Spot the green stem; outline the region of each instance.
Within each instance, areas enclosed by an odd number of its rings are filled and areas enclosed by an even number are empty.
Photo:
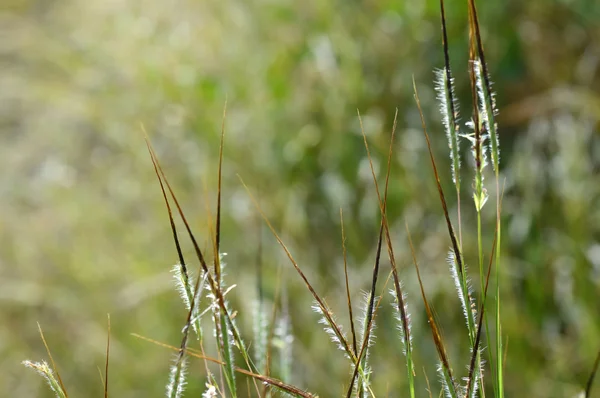
[[[477,212],[477,235],[478,253],[478,257],[480,276],[480,290],[482,299],[483,301],[483,294],[485,290],[485,274],[484,270],[482,236],[481,210],[479,209]],[[488,347],[490,346],[489,335],[489,327],[487,313],[484,314],[484,319],[486,334],[487,343]],[[485,398],[485,391],[483,387],[483,378],[480,372],[480,395]],[[478,363],[481,359],[478,353]]]
[[[414,377],[413,370],[413,366],[411,354],[409,355],[407,351],[407,358],[408,376],[409,386],[410,396],[411,398],[415,398]]]
[[[497,370],[496,373],[497,379],[496,383],[498,387],[498,398],[504,398],[503,378],[502,337],[500,317],[500,286],[499,273],[501,240],[500,209],[499,171],[497,167],[495,173],[496,181],[497,227],[497,247],[495,259],[496,261],[496,338],[496,366]]]

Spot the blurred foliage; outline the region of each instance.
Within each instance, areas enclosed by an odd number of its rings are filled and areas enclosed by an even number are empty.
[[[228,282],[238,284],[231,296],[249,341],[259,239],[263,236],[266,295],[273,298],[276,284],[284,282],[290,301],[295,338],[293,382],[323,396],[338,396],[350,376],[347,364],[322,331],[310,309],[309,296],[262,223],[238,179],[238,173],[255,193],[310,279],[347,324],[343,290],[339,208],[344,209],[355,304],[369,285],[378,225],[378,209],[356,113],[359,108],[378,169],[382,175],[395,107],[399,114],[389,212],[415,327],[417,382],[424,393],[423,367],[435,387],[435,357],[406,248],[404,221],[409,224],[418,248],[429,294],[435,306],[456,369],[462,370],[469,354],[462,318],[445,262],[448,241],[412,94],[412,75],[416,79],[442,171],[449,169],[433,88],[433,69],[443,66],[437,2],[284,0],[161,1],[4,0],[0,8],[0,381],[4,396],[50,397],[42,382],[18,363],[47,357],[35,324],[40,321],[71,396],[101,395],[97,366],[104,364],[106,312],[111,314],[113,333],[110,385],[112,393],[124,398],[163,394],[172,353],[130,336],[131,331],[178,346],[185,314],[168,272],[176,257],[160,193],[139,126],[144,124],[189,218],[205,243],[209,238],[207,208],[214,213],[218,146],[223,107],[227,99],[224,189],[223,251],[228,252]],[[479,4],[488,61],[498,98],[504,182],[503,290],[507,396],[572,397],[584,383],[600,343],[600,26],[600,3],[587,0],[488,0]],[[404,385],[400,343],[387,302],[380,312],[373,358],[375,391],[396,393]],[[469,113],[466,2],[449,0],[447,6],[452,63],[466,120]],[[467,182],[463,197],[466,259],[475,264],[474,214]],[[204,388],[202,363],[191,367],[190,396]],[[485,209],[486,243],[491,246],[494,211],[492,205]],[[443,184],[450,189],[449,171]],[[281,266],[283,282],[276,278]]]

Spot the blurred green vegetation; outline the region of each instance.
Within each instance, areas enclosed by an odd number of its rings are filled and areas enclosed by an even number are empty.
[[[309,296],[253,208],[236,174],[250,186],[305,272],[347,325],[343,291],[339,207],[344,208],[355,305],[369,285],[377,235],[379,212],[356,114],[359,108],[374,156],[383,174],[394,111],[399,108],[398,133],[390,191],[392,232],[413,319],[417,380],[421,395],[425,396],[424,368],[436,392],[435,356],[406,247],[405,220],[414,236],[428,291],[445,334],[453,366],[461,372],[469,357],[465,329],[445,260],[449,244],[412,94],[412,75],[417,82],[446,187],[451,188],[446,146],[433,90],[433,69],[443,66],[437,1],[329,1],[253,0],[191,1],[4,0],[0,8],[0,384],[3,397],[50,397],[44,382],[19,364],[21,360],[47,358],[35,322],[41,323],[71,396],[100,396],[102,388],[97,368],[103,366],[108,312],[112,320],[110,392],[121,397],[162,396],[173,353],[130,336],[131,331],[178,346],[185,313],[168,272],[176,257],[162,200],[139,125],[145,125],[173,186],[203,242],[208,242],[207,203],[214,213],[218,147],[224,102],[228,99],[224,169],[223,251],[228,252],[228,283],[238,285],[230,295],[247,340],[251,340],[251,302],[255,295],[258,238],[262,235],[267,297],[274,296],[279,266],[289,295],[294,332],[294,380],[289,381],[326,397],[339,395],[350,377],[348,364],[318,325],[318,316],[310,311]],[[504,182],[502,267],[507,396],[571,397],[584,385],[600,341],[600,3],[587,0],[489,0],[478,4],[488,61],[497,92]],[[377,341],[372,354],[375,392],[397,396],[405,382],[401,346],[387,301],[378,316]],[[451,56],[465,121],[469,116],[466,1],[447,1]],[[477,263],[470,183],[463,184],[465,250],[467,262]],[[190,368],[190,396],[203,390],[205,370],[199,362]],[[491,247],[495,209],[485,208],[486,244]]]

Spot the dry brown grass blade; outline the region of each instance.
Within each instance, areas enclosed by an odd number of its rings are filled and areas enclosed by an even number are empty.
[[[213,248],[213,265],[215,282],[219,291],[223,290],[222,281],[222,272],[220,247],[221,237],[221,216],[222,194],[222,167],[224,144],[225,126],[227,102],[225,100],[221,129],[218,166],[217,198],[216,219],[214,225],[214,235],[213,232],[213,226],[212,215],[210,209],[210,201],[208,197],[208,189],[205,182],[204,187],[206,211],[208,228]],[[216,333],[218,346],[222,355],[227,355],[228,350],[226,341],[227,337],[228,329],[233,327],[228,320],[224,331],[220,321],[220,317],[225,315],[223,311],[219,312],[213,311],[212,315]],[[222,372],[220,377],[223,378]],[[258,385],[256,387],[258,392]],[[234,314],[231,319],[236,315]]]
[[[425,368],[423,368],[423,371],[426,382],[428,394],[429,394],[429,398],[432,398],[432,393],[430,384]]]
[[[399,277],[391,238],[389,229],[389,225],[383,202],[380,196],[379,190],[377,186],[377,180],[374,179],[377,188],[378,202],[380,207],[380,211],[385,215],[383,219],[385,231],[389,259],[391,264],[394,283],[394,288],[398,302],[398,308],[400,312],[405,341],[405,346],[407,351],[407,355],[410,355],[411,348],[410,343],[410,333],[408,317],[404,300],[404,295],[401,286]],[[396,108],[393,125],[388,155],[388,160],[385,187],[385,192],[387,193],[390,173],[394,139],[397,125],[398,109]],[[370,162],[372,173],[373,173],[372,161]]]
[[[160,176],[159,170],[155,161],[156,155],[151,145],[147,134],[143,125],[141,127],[144,134],[145,141],[153,163],[154,170],[160,185],[161,190],[168,213],[169,221],[178,257],[185,283],[188,284],[189,279],[189,275],[181,247],[171,207],[167,197],[163,182]]]
[[[283,250],[293,266],[303,281],[305,285],[317,303],[323,316],[324,316],[329,326],[338,340],[341,347],[355,365],[355,369],[359,367],[359,362],[349,343],[343,334],[340,327],[333,317],[333,314],[325,302],[316,292],[284,243],[275,230],[273,226],[241,177],[242,176],[237,175],[246,190],[251,200]]]
[[[425,120],[418,95],[415,81],[413,75],[413,82],[414,96],[420,116],[423,131],[426,141],[429,155],[432,166],[438,192],[442,206],[444,215],[446,222],[448,231],[451,241],[453,250],[461,276],[464,271],[462,255],[450,217],[444,193],[442,187],[431,144],[429,136],[427,132]]]
[[[104,386],[104,398],[108,398],[108,375],[109,363],[110,341],[110,335],[111,329],[110,318],[110,314],[107,314],[107,336],[106,357],[105,367]]]
[[[586,384],[585,397],[587,398],[591,398],[591,393],[592,387],[596,373],[597,373],[599,368],[600,368],[600,350],[598,353],[590,375]]]
[[[237,176],[246,190],[251,200],[267,225],[271,231],[275,238],[286,254],[292,265],[303,281],[305,285],[314,298],[327,321],[338,339],[344,350],[352,359],[356,364],[356,357],[351,348],[348,342],[342,333],[340,328],[335,321],[330,310],[321,297],[317,294],[312,285],[308,280],[304,273],[300,268],[296,261],[287,247],[275,230],[275,229],[265,214],[248,187],[244,182],[240,175]]]
[[[46,350],[52,366],[53,371],[56,373],[56,376],[59,384],[65,397],[68,398],[68,394],[67,393],[61,377],[58,371],[58,369],[52,356],[50,350],[43,333],[41,326],[38,321],[38,324],[37,322],[38,328],[41,338]]]
[[[358,362],[360,362],[368,347],[372,325],[374,302],[376,291],[380,265],[381,251],[384,231],[386,231],[386,236],[389,243],[389,231],[386,214],[387,198],[391,168],[391,160],[393,152],[393,145],[397,123],[398,110],[396,109],[390,142],[385,181],[384,197],[382,201],[369,147],[359,110],[357,110],[362,135],[369,162],[371,172],[374,183],[382,218],[378,238],[376,256],[372,277],[371,290],[367,311],[366,324],[367,325],[360,352],[358,356]],[[354,382],[358,374],[358,364],[354,369],[346,397],[350,398],[354,387]],[[390,248],[390,244],[388,243],[388,253]]]
[[[355,354],[357,354],[357,344],[355,328],[354,321],[353,311],[351,299],[348,274],[347,261],[346,239],[344,227],[343,211],[340,207],[340,220],[341,224],[342,244],[344,266],[345,284],[347,298],[347,302],[349,314],[349,319],[351,328],[352,342],[352,347]]]
[[[413,78],[413,83],[414,95],[422,125],[423,132],[425,137],[437,187],[445,218],[455,257],[461,277],[462,278],[464,271],[462,255],[450,218],[445,198],[435,160],[433,153],[429,136],[427,132],[425,120],[419,98],[414,77]],[[467,303],[471,303],[471,296],[467,289],[465,298]],[[447,367],[450,377],[452,378],[449,367]],[[436,338],[434,331],[434,341]],[[421,279],[418,272],[419,280]],[[438,346],[436,341],[436,347]]]
[[[157,177],[168,213],[169,220],[176,249],[185,285],[189,285],[189,274],[182,250],[178,234],[174,220],[172,209],[166,193],[163,181],[161,177],[161,170],[159,171],[160,165],[146,132],[142,124],[142,129],[150,156],[152,161],[154,170]],[[197,299],[197,298],[193,296],[189,297],[190,305],[190,311],[186,320],[186,325],[184,329],[184,336],[181,344],[182,350],[177,360],[182,362],[183,358],[183,349],[187,344],[188,335],[187,335],[189,327],[188,323],[191,319],[192,310]],[[201,273],[199,273],[196,283],[197,287],[200,280]]]
[[[382,293],[378,299],[374,307],[373,316],[373,321],[377,314],[378,309],[379,309],[384,295]],[[349,393],[351,394],[353,389],[352,387],[354,383],[355,379],[357,375],[357,371],[358,367],[355,367],[354,373],[351,382],[349,389]],[[387,277],[382,290],[385,292],[388,284],[393,275],[393,272],[390,272]],[[372,397],[375,398],[375,394],[369,385],[368,390]],[[358,356],[361,357],[364,355],[364,350],[365,346],[361,346],[361,351]],[[361,397],[360,391],[357,391],[357,397]]]
[[[277,379],[258,374],[238,367],[234,367],[234,370],[239,373],[250,377],[254,379],[280,389],[288,393],[296,395],[305,398],[317,398],[317,395],[309,393],[295,386],[287,384]],[[190,348],[188,348],[187,352],[189,356],[204,360],[223,366],[224,362],[218,359],[203,355],[200,351]],[[137,338],[174,351],[180,351],[177,347],[154,340],[135,333],[130,334]]]
[[[249,369],[254,368],[250,361],[246,348],[240,335],[238,330],[232,322],[232,318],[225,304],[224,297],[219,285],[209,271],[205,258],[200,248],[196,238],[192,231],[188,221],[166,176],[150,143],[149,139],[146,136],[146,142],[155,170],[157,170],[158,178],[163,180],[175,204],[179,214],[184,224],[189,237],[193,245],[196,255],[207,278],[211,291],[214,295],[229,325],[235,341]],[[191,314],[197,299],[202,272],[199,272],[196,282],[196,290],[190,302],[190,310],[186,324],[186,333],[189,329],[189,325],[191,320]],[[258,385],[256,387],[258,392]]]
[[[377,188],[378,200],[382,214],[384,214],[384,218],[383,218],[387,243],[388,255],[390,260],[394,282],[394,289],[396,293],[405,339],[405,346],[408,353],[410,353],[410,333],[408,317],[406,311],[403,294],[399,278],[392,242],[389,229],[389,225],[386,212],[384,210],[384,205],[379,194],[379,190]],[[385,190],[386,194],[387,194],[391,166],[391,162],[393,151],[393,146],[397,123],[398,109],[396,108],[394,119],[390,144],[389,148]]]
[[[163,180],[177,208],[179,214],[183,221],[196,253],[204,273],[208,274],[208,278],[211,288],[215,291],[212,293],[220,293],[218,288],[215,283],[214,279],[210,273],[204,256],[184,214],[182,209],[173,191],[153,149],[147,137],[146,141],[150,155],[158,177],[161,182],[161,187],[163,186],[162,182]]]
[[[406,228],[409,245],[413,261],[416,271],[421,292],[425,308],[433,339],[442,365],[446,370],[453,385],[448,388],[455,388],[454,378],[453,377],[451,368],[440,331],[437,326],[433,313],[426,296],[418,264],[416,257],[416,253],[413,244],[408,226],[406,223]]]
[[[386,184],[383,205],[381,210],[382,214],[382,218],[378,237],[376,255],[372,276],[371,285],[371,292],[368,305],[366,321],[367,327],[363,340],[361,349],[361,353],[358,358],[360,361],[368,343],[370,335],[371,324],[373,315],[374,303],[379,272],[383,237],[383,233],[385,228],[387,197],[387,182],[389,179],[389,162],[386,177]],[[362,120],[359,112],[358,116],[360,121],[361,129],[363,137],[373,179],[379,200],[380,198],[381,200],[378,185],[365,132],[363,128]]]
[[[182,274],[184,277],[184,282],[187,286],[189,283],[189,277],[182,252],[170,205],[166,193],[163,182],[163,178],[165,178],[157,158],[148,138],[146,134],[145,139],[151,158],[156,175],[159,182],[165,203],[168,210],[170,224],[177,251],[182,269]],[[196,288],[194,293],[190,300],[190,307],[183,331],[183,335],[178,355],[176,362],[176,366],[180,366],[185,356],[185,352],[189,336],[189,327],[191,326],[193,310],[199,293],[199,287],[202,273],[199,272],[195,284]],[[164,183],[168,184],[166,178]]]

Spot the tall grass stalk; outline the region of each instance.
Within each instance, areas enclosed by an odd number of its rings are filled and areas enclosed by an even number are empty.
[[[460,397],[457,384],[454,379],[452,369],[450,365],[447,353],[443,343],[441,333],[434,318],[432,309],[426,297],[426,296],[414,248],[407,224],[406,228],[410,249],[418,279],[423,301],[425,306],[428,321],[439,358],[440,363],[437,369],[440,376],[444,393],[449,398],[458,398]]]
[[[495,324],[495,370],[497,393],[497,397],[504,398],[502,333],[501,322],[500,295],[500,273],[501,249],[501,208],[499,174],[500,160],[499,138],[497,124],[495,118],[497,111],[494,94],[491,89],[491,83],[484,52],[476,6],[474,0],[469,0],[469,29],[471,37],[471,55],[477,54],[476,73],[477,88],[479,107],[478,107],[483,119],[482,127],[486,130],[489,140],[489,150],[495,177],[496,189],[496,205],[497,243],[498,247],[495,258],[496,299]]]
[[[391,162],[393,153],[395,133],[396,133],[398,116],[398,110],[396,107],[392,128],[387,161],[387,170],[385,178],[384,197],[383,201],[381,196],[378,182],[376,177],[372,159],[362,122],[359,114],[359,120],[372,176],[374,183],[380,209],[382,216],[382,225],[385,233],[388,255],[392,269],[392,275],[394,283],[394,289],[390,291],[395,300],[395,304],[396,316],[399,322],[399,328],[400,336],[406,361],[407,376],[409,388],[409,395],[413,398],[415,391],[415,375],[412,354],[412,346],[410,326],[410,317],[406,301],[406,297],[402,290],[402,284],[399,278],[389,227],[385,206],[389,184],[389,179],[391,171]]]
[[[352,348],[355,354],[357,354],[357,344],[356,333],[354,323],[354,319],[352,303],[349,281],[348,270],[347,254],[346,245],[346,238],[344,226],[343,210],[344,209],[340,208],[340,220],[342,243],[342,247],[344,267],[345,286],[346,292],[346,297],[348,309],[348,313],[351,331],[352,341]]]
[[[433,315],[433,312],[428,302],[423,285],[414,248],[407,224],[406,230],[413,262],[417,275],[422,296],[426,311],[429,324],[440,361],[438,369],[446,396],[450,398],[455,398],[459,396],[458,386],[455,382],[447,354],[444,346],[442,337]],[[415,82],[413,77],[413,84],[414,96],[420,116],[423,131],[426,141],[433,169],[444,211],[454,249],[457,254],[457,258],[461,258],[453,228],[449,218],[446,204],[433,155],[430,141]]]
[[[462,251],[461,197],[460,192],[461,181],[460,170],[460,132],[458,120],[459,116],[459,105],[454,92],[454,80],[451,69],[448,45],[447,30],[445,11],[444,0],[440,0],[440,10],[442,37],[442,43],[444,58],[444,68],[436,73],[436,83],[437,97],[440,104],[440,111],[442,115],[442,121],[447,137],[450,151],[452,178],[456,189],[459,238],[459,246]]]
[[[396,109],[391,135],[384,189],[383,200],[382,200],[373,163],[360,112],[357,110],[358,117],[362,135],[377,196],[381,214],[381,221],[377,244],[375,263],[373,269],[370,296],[365,319],[366,325],[363,337],[363,342],[358,356],[359,362],[365,353],[363,369],[367,368],[366,357],[371,341],[370,334],[373,326],[373,317],[375,309],[375,295],[379,272],[383,234],[385,230],[388,243],[388,253],[393,264],[396,264],[393,260],[393,251],[387,223],[386,208],[389,183],[389,178],[391,170],[391,159],[393,151],[393,146],[397,123],[398,110]],[[350,398],[354,384],[358,368],[355,368],[346,397]],[[402,297],[402,293],[398,296]],[[360,396],[360,389],[358,393]]]
[[[440,0],[440,10],[442,37],[442,44],[444,56],[444,68],[437,73],[437,82],[436,86],[442,119],[448,140],[452,165],[452,176],[455,186],[457,202],[458,247],[449,253],[448,262],[466,320],[471,346],[475,345],[476,331],[475,323],[476,315],[475,304],[471,297],[472,293],[466,265],[460,260],[462,253],[462,226],[460,185],[461,181],[460,172],[460,132],[458,120],[459,114],[459,106],[455,94],[448,47],[447,28],[444,0]],[[480,391],[484,392],[483,383],[481,357],[478,353],[476,357],[480,384]],[[442,192],[441,184],[437,187]],[[443,198],[443,193],[439,196]],[[447,218],[449,226],[449,218]]]
[[[483,296],[485,281],[482,234],[483,236],[482,221],[482,210],[488,199],[488,195],[487,190],[484,186],[484,171],[487,164],[487,158],[485,150],[485,143],[487,136],[482,129],[482,122],[480,118],[480,113],[477,104],[477,85],[478,77],[477,70],[479,66],[479,61],[473,58],[470,62],[470,72],[471,78],[473,106],[474,110],[472,120],[467,124],[473,132],[467,136],[472,144],[472,155],[474,159],[475,167],[474,187],[473,198],[476,212],[477,232],[477,246],[480,282],[480,291]],[[490,342],[489,333],[490,330],[489,325],[488,318],[484,317],[488,347]],[[494,385],[497,386],[497,378]],[[484,395],[484,389],[480,392]],[[496,374],[493,367],[492,372]]]

